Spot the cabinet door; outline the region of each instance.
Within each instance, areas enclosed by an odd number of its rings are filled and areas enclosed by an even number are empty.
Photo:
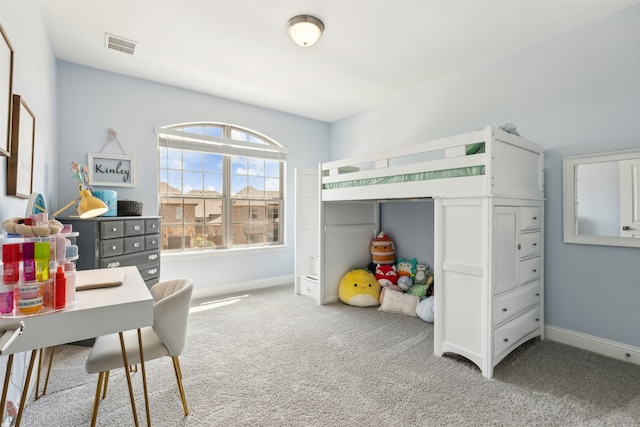
[[[519,211],[518,207],[497,206],[494,211],[493,261],[493,293],[498,294],[518,286],[519,285],[518,270],[519,256],[517,248],[518,243],[519,225],[518,217]]]

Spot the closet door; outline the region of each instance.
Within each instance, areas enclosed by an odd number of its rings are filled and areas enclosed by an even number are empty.
[[[493,294],[496,295],[519,286],[518,268],[519,260],[519,255],[517,247],[519,227],[518,222],[519,208],[511,206],[496,206],[494,212],[494,236],[493,243],[494,261]]]

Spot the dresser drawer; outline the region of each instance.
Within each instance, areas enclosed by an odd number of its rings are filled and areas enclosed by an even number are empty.
[[[520,230],[523,231],[533,230],[537,230],[541,229],[541,208],[536,206],[534,207],[520,207]]]
[[[138,265],[138,269],[144,281],[148,281],[150,279],[158,277],[160,273],[160,267],[159,263],[152,264]]]
[[[123,221],[105,221],[100,223],[100,239],[109,239],[124,236],[124,225]]]
[[[123,251],[125,254],[139,252],[145,250],[145,236],[141,236],[131,237],[127,237],[123,238],[124,245],[123,246]]]
[[[127,266],[135,266],[159,262],[159,253],[156,249],[151,251],[147,251],[124,255],[115,256],[110,258],[104,258],[100,259],[99,268],[111,268]]]
[[[145,250],[158,249],[159,247],[160,236],[161,235],[157,234],[156,235],[152,235],[144,236],[144,248]]]
[[[498,356],[503,352],[514,345],[519,344],[519,341],[528,334],[540,328],[540,306],[536,306],[535,308],[517,317],[494,331],[494,340],[493,345],[494,353],[494,357]]]
[[[524,233],[520,235],[520,257],[523,258],[534,256],[537,256],[541,254],[541,232],[534,232],[532,233]]]
[[[145,234],[149,234],[160,233],[160,219],[147,219],[144,221],[145,227]]]
[[[139,219],[141,220],[131,220],[129,219],[124,221],[124,236],[130,236],[141,235],[145,233],[145,220]]]
[[[123,239],[111,239],[109,240],[103,240],[99,242],[100,249],[99,250],[100,254],[100,258],[111,257],[117,255],[123,254]]]
[[[522,286],[496,298],[493,304],[493,326],[496,326],[521,313],[526,309],[541,302],[541,281],[538,280]]]
[[[520,260],[519,271],[520,284],[524,284],[533,280],[541,278],[541,258],[539,257],[524,260]]]
[[[299,276],[300,289],[299,290],[301,295],[305,295],[310,297],[314,299],[319,302],[320,300],[320,289],[318,280],[315,278],[307,276]]]

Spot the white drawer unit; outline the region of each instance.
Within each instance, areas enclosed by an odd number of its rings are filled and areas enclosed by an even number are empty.
[[[538,279],[537,281],[529,283],[504,294],[499,297],[495,298],[493,305],[493,325],[498,326],[508,320],[521,313],[527,309],[540,303],[541,293],[541,283]]]
[[[319,281],[317,277],[309,276],[299,276],[300,290],[299,288],[300,295],[305,295],[310,297],[317,301],[321,300],[320,299],[320,292]]]
[[[494,355],[494,364],[499,361],[512,349],[519,345],[528,338],[530,334],[535,333],[540,329],[541,318],[540,311],[540,305],[515,318],[511,321],[496,329],[494,333],[493,347]]]

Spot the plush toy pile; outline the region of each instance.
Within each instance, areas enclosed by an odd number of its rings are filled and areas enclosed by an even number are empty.
[[[427,263],[419,263],[416,258],[408,259],[399,258],[395,263],[395,247],[392,240],[383,231],[371,241],[372,262],[369,269],[356,269],[349,272],[342,279],[339,288],[339,298],[344,303],[357,306],[379,306],[378,310],[416,316],[430,323],[434,322],[433,301],[433,272]]]

